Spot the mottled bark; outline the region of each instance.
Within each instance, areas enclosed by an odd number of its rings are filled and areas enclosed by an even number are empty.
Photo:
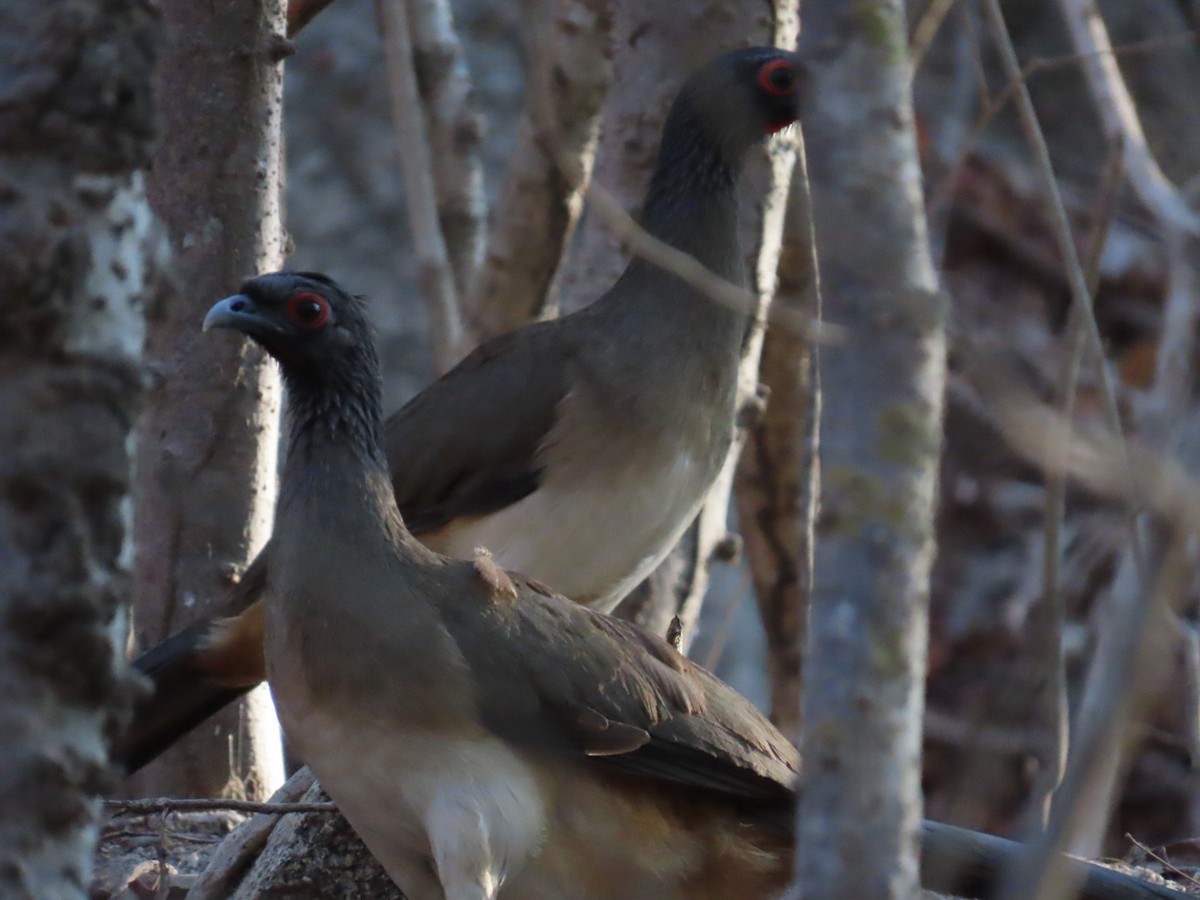
[[[687,3],[616,3],[613,22],[614,76],[601,116],[600,139],[592,178],[635,214],[656,156],[662,119],[682,77],[711,57],[736,46],[758,43],[792,46],[798,29],[797,4],[783,0],[769,4],[711,2]],[[682,646],[689,646],[708,580],[708,565],[731,548],[726,522],[733,473],[741,442],[741,429],[725,466],[695,524],[664,563],[665,571],[650,576],[617,610],[661,634],[676,614],[683,625]],[[787,191],[794,153],[786,138],[752,155],[740,197],[743,248],[747,251],[747,268],[762,311],[774,289]],[[563,311],[575,310],[601,294],[614,282],[628,261],[628,253],[602,216],[586,216],[559,278]],[[756,415],[757,372],[762,340],[761,328],[756,328],[747,342],[740,371],[743,424]]]
[[[917,840],[921,809],[920,765],[929,575],[933,554],[933,517],[944,377],[944,311],[929,256],[911,105],[903,4],[897,0],[845,3],[835,0],[807,0],[801,48],[812,78],[803,117],[825,316],[846,329],[846,340],[820,350],[821,405],[821,495],[803,689],[802,727],[805,774],[798,826],[797,873],[805,898],[906,898],[918,895]]]
[[[113,785],[104,747],[127,714],[135,687],[124,659],[129,567],[130,432],[141,390],[142,312],[160,261],[162,244],[146,199],[143,177],[152,133],[151,77],[159,23],[149,0],[80,0],[69,5],[20,0],[0,7],[0,79],[5,85],[0,117],[0,374],[0,619],[0,895],[8,897],[83,897],[89,884],[101,793]]]
[[[244,278],[282,266],[283,240],[279,205],[281,60],[288,50],[283,33],[283,0],[221,0],[209,3],[163,0],[167,37],[158,70],[160,134],[148,186],[153,207],[166,225],[175,255],[175,290],[148,313],[147,352],[155,388],[138,426],[137,537],[135,631],[139,650],[214,612],[228,586],[268,536],[274,495],[279,389],[276,371],[249,342],[199,332],[204,312],[213,301],[235,291]],[[134,779],[133,790],[156,795],[197,796],[225,793],[262,797],[274,790],[282,776],[278,732],[264,688],[188,737]]]

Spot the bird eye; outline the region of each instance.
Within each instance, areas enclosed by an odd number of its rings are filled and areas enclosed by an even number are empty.
[[[760,68],[758,76],[758,83],[764,91],[775,96],[785,96],[795,91],[796,81],[795,73],[790,61],[786,59],[776,59],[767,63]]]
[[[327,323],[331,315],[331,308],[329,302],[324,298],[312,292],[301,292],[290,297],[287,304],[287,315],[292,322],[301,328],[313,330],[320,328]]]

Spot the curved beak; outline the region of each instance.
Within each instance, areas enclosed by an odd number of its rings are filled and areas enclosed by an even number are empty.
[[[280,331],[279,326],[267,317],[261,314],[253,300],[244,294],[238,294],[220,300],[210,308],[203,322],[202,330],[206,332],[215,328],[228,328],[252,335]]]

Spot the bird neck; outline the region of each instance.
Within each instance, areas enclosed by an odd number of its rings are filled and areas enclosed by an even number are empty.
[[[743,277],[741,254],[738,246],[735,184],[740,171],[744,150],[718,138],[686,95],[678,99],[668,115],[658,156],[641,214],[641,225],[651,235],[692,256],[718,275],[740,283]]]
[[[284,368],[284,378],[287,391],[290,427],[284,468],[294,460],[307,459],[315,453],[337,450],[360,458],[365,466],[387,470],[386,458],[381,447],[382,425],[382,390],[377,365],[333,367],[314,372]]]
[[[385,454],[381,446],[382,418],[381,389],[377,363],[369,362],[360,367],[332,368],[313,374],[284,370],[290,425],[277,508],[276,530],[284,528],[340,530],[345,533],[377,534],[401,548],[417,543],[404,528],[394,497]]]
[[[685,96],[679,99],[670,112],[639,222],[648,234],[689,255],[718,277],[739,286],[745,284],[744,264],[737,232],[736,182],[745,150],[715,137]],[[657,343],[684,335],[710,350],[703,354],[721,366],[730,353],[739,353],[750,319],[750,310],[736,310],[711,298],[705,291],[689,285],[677,275],[635,255],[606,302],[617,320],[646,342]]]

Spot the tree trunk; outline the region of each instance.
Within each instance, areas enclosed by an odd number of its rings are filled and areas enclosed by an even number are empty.
[[[154,209],[166,224],[175,257],[176,291],[148,314],[147,351],[156,386],[138,426],[135,623],[138,646],[143,648],[214,612],[228,586],[268,536],[274,493],[279,390],[276,372],[248,342],[201,335],[200,323],[209,304],[235,291],[244,278],[280,267],[284,253],[279,201],[281,60],[285,53],[282,0],[162,0],[168,35],[157,72],[162,130],[148,187]],[[234,708],[224,711],[137,776],[132,787],[141,793],[195,796],[229,793],[256,798],[268,796],[283,778],[278,731],[265,687]]]
[[[70,5],[18,0],[0,10],[5,85],[0,124],[0,331],[0,445],[6,449],[0,468],[0,803],[0,895],[11,897],[83,897],[89,884],[101,792],[112,785],[104,745],[123,722],[134,692],[123,648],[127,616],[122,601],[128,595],[130,430],[141,388],[142,306],[162,248],[145,195],[143,176],[152,134],[151,76],[159,22],[148,0],[81,0]]]
[[[901,0],[880,0],[851,4],[835,0],[807,0],[801,49],[811,76],[803,117],[825,315],[848,332],[843,343],[820,348],[822,506],[818,526],[802,705],[805,774],[798,826],[797,874],[806,898],[909,898],[918,894],[917,839],[921,812],[920,767],[929,577],[934,548],[933,518],[944,378],[944,312],[929,255],[912,113],[904,12]]]

